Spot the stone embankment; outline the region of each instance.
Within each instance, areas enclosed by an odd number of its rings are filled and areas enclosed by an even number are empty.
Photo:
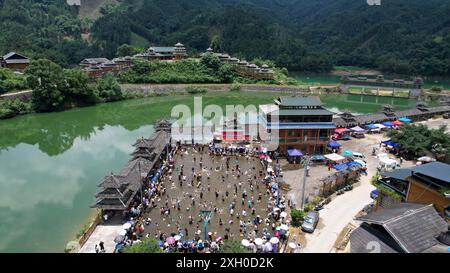
[[[205,88],[213,92],[226,92],[230,91],[231,84],[122,84],[121,86],[123,91],[133,93],[141,93],[145,95],[149,95],[167,92],[173,92],[183,94],[186,92],[186,88],[191,87],[198,87]],[[242,84],[240,92],[272,92],[294,94],[319,94],[323,93],[340,92],[337,86],[329,86],[320,88],[318,87],[311,88],[300,86],[290,86],[268,85],[258,85]],[[0,96],[0,99],[10,100],[19,99],[23,101],[27,101],[31,98],[32,92],[31,90],[26,90],[24,91],[4,94]]]

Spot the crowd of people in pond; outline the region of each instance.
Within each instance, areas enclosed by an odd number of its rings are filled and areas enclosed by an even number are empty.
[[[164,252],[218,252],[227,240],[239,240],[243,247],[255,252],[277,252],[288,237],[289,223],[285,209],[285,198],[280,194],[278,180],[281,169],[277,167],[272,167],[270,155],[250,146],[218,145],[212,143],[208,146],[195,144],[188,146],[177,143],[164,157],[162,166],[148,177],[142,196],[124,214],[124,229],[116,238],[116,252],[122,252],[125,247],[138,243],[147,238],[154,238]],[[191,189],[183,193],[189,203],[182,203],[180,199],[169,196],[168,190],[175,187]],[[210,231],[206,235],[203,229],[205,221],[217,221],[218,226],[223,227],[224,233],[219,234],[215,231]],[[193,166],[188,169],[174,160],[176,156],[193,158]],[[213,171],[220,173],[218,177],[221,183],[221,188],[212,188],[210,181]],[[152,210],[159,211],[158,217],[150,218],[146,212]],[[261,205],[263,199],[268,201],[263,214],[256,204]],[[247,169],[243,169],[237,158],[249,162]],[[230,190],[225,186],[231,179],[235,179],[240,183],[234,183]],[[188,217],[188,226],[183,226],[180,220],[182,215]],[[213,194],[213,200],[208,202],[204,200],[204,194]],[[200,215],[192,215],[190,211],[202,210]],[[239,234],[234,234],[232,229],[236,229],[239,225]],[[262,164],[258,171],[254,164]],[[176,213],[180,219],[171,216]],[[193,152],[189,155],[188,150]]]

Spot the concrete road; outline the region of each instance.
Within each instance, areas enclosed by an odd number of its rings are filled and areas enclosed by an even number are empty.
[[[363,176],[361,185],[346,193],[337,197],[320,211],[320,218],[318,228],[313,234],[306,234],[306,246],[300,250],[300,252],[309,253],[327,253],[331,251],[336,240],[339,234],[346,225],[352,220],[354,216],[366,206],[372,202],[370,198],[370,192],[375,188],[369,183],[370,176]]]
[[[306,245],[298,252],[313,253],[327,253],[331,251],[338,236],[344,227],[353,220],[357,213],[361,211],[364,207],[373,201],[370,197],[370,192],[376,188],[370,182],[371,177],[375,175],[378,162],[377,158],[371,155],[373,147],[378,145],[384,137],[380,134],[368,135],[362,139],[346,141],[339,141],[342,145],[341,150],[348,150],[363,153],[366,157],[368,172],[367,176],[361,176],[361,182],[360,186],[356,187],[351,191],[347,192],[342,195],[338,196],[327,205],[320,212],[320,218],[318,227],[313,234],[306,234]],[[408,167],[412,166],[412,162],[404,161],[402,167]]]

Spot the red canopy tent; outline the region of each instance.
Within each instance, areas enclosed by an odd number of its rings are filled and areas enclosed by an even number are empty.
[[[392,124],[398,126],[399,125],[403,125],[404,123],[398,120],[394,121],[393,120]]]
[[[349,131],[349,129],[345,128],[337,128],[336,130],[335,128],[335,133],[340,134],[344,133],[345,132]]]

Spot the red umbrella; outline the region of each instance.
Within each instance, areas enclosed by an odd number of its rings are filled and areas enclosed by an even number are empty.
[[[400,121],[397,120],[391,123],[394,125],[403,125],[404,123]]]

